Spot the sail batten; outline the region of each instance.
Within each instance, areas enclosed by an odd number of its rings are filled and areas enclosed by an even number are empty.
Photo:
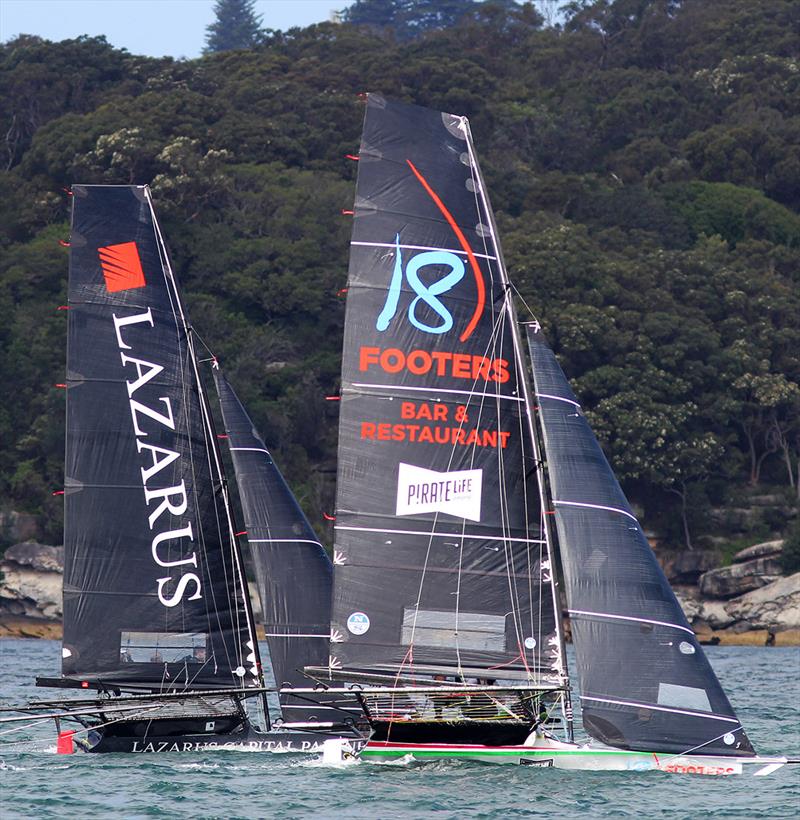
[[[559,552],[564,571],[581,689],[584,727],[593,738],[620,748],[654,752],[753,755],[752,747],[653,553],[639,523],[609,465],[562,370],[537,324],[530,324],[527,331],[558,536]]]

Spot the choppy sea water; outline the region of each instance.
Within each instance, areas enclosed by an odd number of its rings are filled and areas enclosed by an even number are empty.
[[[564,772],[554,769],[442,761],[420,764],[352,764],[338,767],[324,766],[314,758],[258,752],[223,751],[148,755],[56,755],[53,723],[47,722],[20,733],[5,733],[10,727],[0,723],[0,815],[3,819],[108,817],[135,818],[424,818],[507,818],[530,817],[573,818],[795,818],[800,816],[800,766],[786,767],[769,776],[722,778],[653,773]],[[800,757],[800,648],[709,647],[708,656],[759,753]],[[34,640],[0,640],[0,701],[5,705],[48,696],[48,691],[32,687],[34,675],[58,675],[60,650],[58,642]]]

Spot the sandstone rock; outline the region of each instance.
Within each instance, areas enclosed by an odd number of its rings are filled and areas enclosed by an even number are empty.
[[[48,620],[61,618],[62,613],[63,547],[56,547],[30,542],[15,545],[7,550],[0,566],[2,577],[0,584],[0,616],[9,616]]]
[[[8,562],[23,566],[27,566],[35,570],[46,571],[63,572],[64,552],[63,546],[50,546],[30,541],[17,544],[7,549],[2,562]]]
[[[718,550],[683,550],[676,552],[659,552],[658,557],[664,571],[671,583],[676,584],[697,584],[699,579],[702,574],[719,566],[721,554]]]
[[[674,589],[676,597],[686,617],[690,624],[694,624],[695,620],[701,614],[703,602],[695,595],[693,595],[691,591],[683,589]]]
[[[736,553],[733,559],[733,563],[741,563],[752,559],[778,555],[782,553],[783,545],[783,539],[776,540],[759,543],[746,548]]]
[[[720,601],[704,601],[702,605],[701,609],[698,615],[698,621],[708,625],[712,630],[723,629],[734,623],[734,617],[729,614],[725,608],[725,603]]]
[[[796,573],[788,577],[781,578],[767,585],[748,593],[725,604],[725,610],[736,622],[737,629],[741,624],[741,629],[770,629],[775,631],[800,628],[800,573]]]
[[[751,560],[706,572],[700,577],[699,586],[700,591],[703,595],[713,598],[721,599],[730,598],[770,584],[782,575],[782,568],[778,560],[773,557],[766,557]]]
[[[696,588],[690,588],[682,587],[674,590],[677,598],[687,619],[696,631],[703,632],[711,630],[723,629],[733,624],[735,619],[725,611],[726,602],[702,600]]]

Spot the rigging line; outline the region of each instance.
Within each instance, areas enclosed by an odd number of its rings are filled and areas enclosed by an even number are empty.
[[[471,166],[475,171],[479,181],[479,188],[487,215],[487,219],[498,260],[498,266],[503,284],[510,284],[505,268],[493,216],[486,203],[485,188],[474,148],[469,122],[464,117],[463,122]],[[564,638],[560,621],[560,607],[555,580],[551,584],[551,592],[555,616],[554,620],[559,649],[558,658],[558,668],[562,677],[568,679]],[[527,417],[536,458],[539,462],[539,444],[536,438],[534,423],[531,417],[531,403],[527,381],[524,377],[522,383],[526,401]],[[551,533],[546,525],[545,530],[546,535],[548,558],[551,565],[551,578],[554,578],[554,567],[551,549]],[[543,475],[539,473],[538,482],[539,486],[540,508],[543,514],[545,508],[545,494],[543,484]],[[521,359],[521,352],[517,346],[515,352],[519,369],[524,375]],[[515,315],[513,300],[509,299],[508,303],[512,319]],[[568,724],[566,710],[564,710],[565,727]],[[571,722],[569,722],[569,737],[572,735]],[[506,297],[509,298],[509,290],[505,288]]]
[[[175,322],[178,339],[178,354],[181,361],[181,386],[183,393],[183,411],[187,431],[191,430],[189,411],[191,396],[190,380],[186,378],[186,363],[190,361],[197,389],[197,397],[203,422],[201,429],[205,442],[206,459],[209,469],[209,478],[213,475],[208,439],[209,431],[205,426],[204,406],[202,388],[193,350],[192,332],[181,304],[179,293],[154,208],[149,190],[145,187],[145,194],[148,202],[167,291]],[[210,582],[211,599],[222,645],[224,649],[229,668],[233,668],[220,617],[220,611],[216,601],[216,591],[211,577],[204,529],[199,509],[199,500],[196,491],[193,495],[195,516],[198,526],[199,544],[205,559],[204,574]],[[242,653],[239,608],[231,606],[230,592],[231,588],[227,575],[227,565],[223,558],[222,566],[229,612],[234,612],[237,629],[235,639],[241,657]],[[194,449],[190,444],[188,452],[194,487],[198,485]],[[214,497],[213,510],[218,532],[221,557],[223,541],[217,502]],[[211,613],[206,609],[210,636],[212,631],[210,621]],[[185,345],[181,345],[179,328],[183,330]],[[164,616],[166,625],[168,612]]]
[[[248,662],[242,639],[242,617],[244,617],[250,644],[253,646],[254,664],[257,670],[258,652],[251,616],[249,614],[249,600],[242,568],[239,564],[238,546],[236,539],[225,479],[210,409],[200,381],[200,375],[195,365],[195,372],[198,385],[198,395],[204,423],[203,429],[206,440],[206,452],[210,471],[219,481],[227,528],[227,543],[230,554],[230,560],[233,579],[229,582],[227,562],[223,561],[223,572],[226,584],[226,596],[229,606],[228,612],[233,613],[235,624],[235,638],[238,655],[237,662],[241,668],[248,668],[244,665]],[[223,524],[220,519],[216,497],[214,505],[221,554],[226,540],[223,534]],[[239,680],[241,688],[246,688],[243,674]],[[237,578],[241,587],[238,591],[241,601],[237,597]],[[191,340],[193,353],[193,338]],[[259,680],[258,673],[255,677]]]
[[[671,755],[662,760],[666,763],[680,757],[691,753],[695,751],[725,738],[726,735],[738,732],[744,732],[744,728],[740,723],[737,727],[725,732],[718,736],[688,749],[680,753]]]
[[[95,724],[80,730],[74,730],[74,734],[81,734],[95,729],[102,728],[117,722],[140,719],[143,715],[147,717],[145,713],[154,709],[161,708],[163,704],[154,704],[153,706],[147,707],[141,707],[141,710],[130,715],[126,715],[108,722],[99,724]],[[14,729],[0,731],[0,737],[12,732],[24,730],[54,720],[49,716],[12,728]],[[26,739],[18,743],[26,743],[35,742],[35,739]],[[8,748],[11,744],[4,744],[2,748]],[[96,714],[100,714],[99,710]]]
[[[516,588],[516,569],[509,544],[506,540],[504,544],[504,557],[507,569],[507,574],[512,620],[522,663],[530,679],[531,675],[522,647],[523,640],[520,634],[520,625],[521,609],[518,592]],[[508,487],[508,481],[505,469],[505,454],[500,450],[498,462],[500,466],[502,492],[501,497],[501,514],[506,522],[506,529],[510,533],[511,525],[510,505]],[[523,375],[518,366],[516,376],[518,390]],[[504,299],[503,315],[508,317],[507,303]],[[501,342],[501,348],[507,323],[504,321]],[[516,341],[512,334],[512,345],[516,348]],[[520,438],[521,456],[523,443]]]
[[[461,534],[459,541],[459,551],[456,596],[455,617],[455,643],[459,676],[463,677],[463,669],[460,648],[459,623],[461,587],[463,562],[463,557],[466,527],[466,519],[462,519]],[[504,324],[502,315],[498,315],[497,320],[492,322],[492,330],[484,350],[484,357],[488,355],[489,350],[494,348],[498,329]],[[476,429],[480,427],[486,398],[489,394],[482,394],[478,402],[477,420],[475,421]],[[470,455],[470,468],[474,469],[477,452],[477,443],[473,443]],[[452,446],[448,469],[450,469],[455,453],[455,445]],[[500,411],[498,406],[497,417],[497,426],[499,430]],[[473,381],[473,389],[477,384],[477,376]],[[492,314],[496,311],[492,302],[491,308]],[[464,420],[462,419],[459,429],[463,429]],[[499,347],[502,351],[502,342]],[[469,399],[466,405],[469,406]]]
[[[530,307],[520,292],[516,287],[514,283],[509,280],[509,283],[514,292],[520,300],[530,315],[539,326],[541,326],[540,322],[534,311]]]
[[[472,151],[468,122],[462,118],[465,134],[470,155],[470,171],[476,210],[480,222],[482,217],[481,204],[488,225],[493,248],[498,265],[501,284],[505,285],[502,266],[500,262],[500,250],[493,227],[493,221],[490,209],[478,171],[477,159]],[[507,541],[504,545],[504,558],[506,562],[513,625],[516,633],[518,646],[522,645],[519,620],[522,614],[516,582],[516,573],[514,563],[509,553],[509,546]],[[510,534],[510,519],[508,495],[508,488],[505,471],[505,454],[498,449],[499,482],[501,490],[501,521]],[[512,344],[517,354],[518,341],[513,326],[513,315],[509,309],[508,288],[503,287],[503,308],[498,312],[503,318],[500,345],[502,351],[507,317],[511,323],[512,337]],[[519,356],[517,355],[517,391],[525,374],[521,369]],[[520,435],[521,458],[524,466],[524,441]],[[489,250],[485,233],[481,233],[484,249]],[[530,676],[527,660],[523,655],[522,662]],[[500,416],[499,400],[496,400],[497,405],[498,421]],[[490,269],[494,285],[494,270]],[[499,394],[499,383],[495,390]],[[527,519],[527,498],[525,505]],[[493,299],[492,310],[495,304]],[[478,196],[480,190],[480,201]]]
[[[420,581],[417,598],[414,609],[414,615],[411,627],[411,633],[409,641],[409,646],[413,646],[416,630],[422,593],[427,569],[433,544],[433,538],[437,535],[435,531],[439,518],[439,512],[435,511],[432,523],[422,569],[420,576]],[[456,446],[453,442],[447,464],[448,471],[452,466],[456,451]],[[488,352],[492,344],[492,340],[496,331],[496,326],[495,324],[484,352]],[[473,380],[472,386],[473,388],[477,385],[478,377],[476,376]],[[464,422],[463,417],[459,424],[459,430],[463,429]],[[466,404],[469,405],[469,397]]]
[[[189,327],[181,306],[178,292],[167,254],[165,245],[151,199],[149,189],[145,189],[157,242],[157,248],[165,285],[165,289],[172,313],[176,337],[176,345],[182,401],[181,412],[188,432],[191,428],[191,421],[188,410],[191,398],[186,377],[186,365],[189,341]],[[205,532],[201,524],[202,520],[198,514],[196,496],[193,496],[193,507],[198,528],[197,534],[199,545],[207,565],[208,554],[205,544]],[[190,445],[186,450],[194,486],[197,486],[194,448]],[[209,636],[213,632],[208,607],[205,607]],[[168,630],[168,613],[164,611],[164,630]],[[212,599],[214,598],[212,584]]]

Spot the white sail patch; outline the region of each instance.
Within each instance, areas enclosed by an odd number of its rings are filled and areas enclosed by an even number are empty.
[[[396,503],[396,516],[435,512],[441,512],[474,521],[480,521],[481,512],[482,470],[478,469],[446,472],[439,472],[400,462],[398,470],[398,485]]]

